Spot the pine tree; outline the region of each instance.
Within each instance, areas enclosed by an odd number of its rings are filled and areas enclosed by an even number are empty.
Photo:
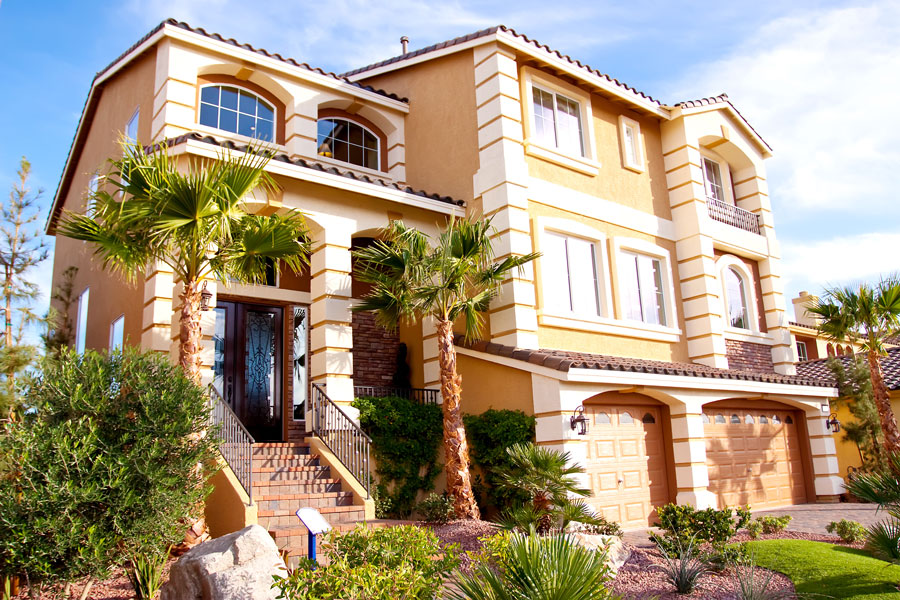
[[[874,401],[871,379],[867,363],[860,355],[854,355],[845,367],[844,362],[834,357],[829,358],[827,364],[834,375],[839,393],[839,397],[835,402],[838,406],[846,405],[855,420],[842,424],[845,439],[856,443],[859,450],[862,470],[868,471],[887,467],[887,457],[879,413]]]
[[[2,288],[4,323],[2,343],[0,349],[0,416],[13,416],[18,405],[16,390],[16,378],[35,358],[38,349],[24,342],[25,327],[30,323],[41,321],[40,317],[32,311],[32,306],[40,297],[39,285],[29,280],[32,270],[48,257],[49,251],[39,227],[40,210],[38,204],[43,190],[31,191],[28,182],[32,166],[24,156],[17,174],[18,180],[13,185],[7,202],[0,205],[0,284]]]
[[[55,288],[51,296],[51,301],[56,301],[60,307],[59,311],[51,306],[45,318],[47,325],[47,330],[42,336],[45,354],[52,357],[56,357],[62,348],[72,345],[74,335],[73,324],[70,314],[71,308],[76,300],[74,293],[74,280],[79,268],[71,266],[63,271],[61,283]]]

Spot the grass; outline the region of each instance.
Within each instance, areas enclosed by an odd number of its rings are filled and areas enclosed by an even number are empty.
[[[788,540],[765,540],[749,542],[748,545],[757,565],[786,574],[792,580],[799,595],[814,598],[834,598],[858,600],[900,600],[900,592],[896,587],[900,580],[900,566],[876,559],[864,551],[826,543],[792,539]]]

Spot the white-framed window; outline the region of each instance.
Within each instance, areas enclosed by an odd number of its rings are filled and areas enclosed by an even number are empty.
[[[532,85],[532,101],[534,136],[539,143],[558,150],[564,153],[580,156],[585,156],[583,129],[581,117],[581,109],[578,101],[552,90]]]
[[[806,342],[798,341],[796,343],[796,348],[799,362],[803,362],[808,361],[808,355]]]
[[[111,323],[110,328],[109,351],[112,352],[119,350],[123,347],[124,339],[124,315],[121,315]]]
[[[138,129],[140,113],[140,109],[138,106],[135,111],[127,123],[124,131],[127,142],[134,143],[138,141]]]
[[[90,288],[86,288],[78,298],[76,324],[75,345],[75,352],[80,355],[84,353],[86,345],[86,333],[88,313],[89,297]]]
[[[725,295],[727,311],[727,317],[729,326],[739,329],[750,329],[746,284],[743,276],[733,267],[727,267],[723,272],[723,282],[725,290]]]
[[[727,202],[724,183],[721,166],[718,162],[703,156],[702,161],[705,191],[708,199],[716,200],[722,202]]]
[[[716,269],[720,277],[722,289],[723,315],[725,322],[725,329],[737,334],[760,334],[759,315],[757,308],[757,297],[753,272],[745,262],[733,255],[723,255],[716,261]]]
[[[601,273],[598,262],[598,254],[594,241],[550,231],[546,231],[542,240],[542,260],[545,267],[543,271],[543,286],[546,309],[555,313],[568,313],[590,317],[602,316],[601,285]]]
[[[619,261],[619,282],[622,292],[624,318],[650,324],[667,326],[665,295],[663,281],[663,263],[658,257],[649,256],[632,252],[622,251]]]
[[[275,142],[276,112],[274,106],[253,92],[235,85],[211,84],[202,87],[200,91],[200,108],[198,116],[199,124],[236,134],[269,142]]]
[[[638,122],[623,115],[619,115],[619,129],[623,162],[623,166],[629,169],[640,172],[644,170],[644,157],[640,126]]]
[[[366,127],[354,121],[342,118],[323,118],[318,120],[317,129],[317,155],[373,170],[381,171],[381,145],[379,136]]]

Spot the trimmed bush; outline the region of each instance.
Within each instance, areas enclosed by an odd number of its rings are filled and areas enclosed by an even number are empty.
[[[132,554],[159,553],[173,543],[182,541],[187,521],[202,515],[209,473],[197,467],[214,459],[215,437],[204,434],[208,427],[208,405],[206,393],[183,376],[181,369],[168,364],[163,356],[127,351],[110,355],[88,352],[81,356],[62,351],[59,361],[46,361],[42,371],[27,383],[25,395],[34,412],[23,422],[7,427],[7,435],[0,437],[0,454],[8,460],[6,472],[0,479],[0,574],[24,574],[33,583],[58,580],[69,581],[83,576],[102,577]]]
[[[841,521],[831,522],[826,528],[826,532],[838,535],[844,542],[853,543],[864,540],[868,532],[867,528],[860,523],[855,521],[844,519],[839,520]]]
[[[455,517],[452,498],[447,494],[430,493],[417,507],[417,511],[420,515],[423,521],[429,524],[445,524],[451,521]]]
[[[770,516],[766,516],[758,517],[751,522],[747,524],[747,531],[751,538],[755,539],[761,534],[775,534],[785,530],[793,518],[789,515],[785,515],[780,517]]]
[[[479,415],[464,415],[464,423],[470,448],[470,455],[473,462],[484,474],[481,488],[485,497],[479,499],[482,507],[491,506],[501,511],[527,501],[527,496],[498,486],[498,474],[511,469],[513,465],[506,451],[510,447],[520,443],[533,442],[535,438],[535,417],[527,415],[519,410],[502,410],[490,409]]]
[[[651,534],[651,539],[670,554],[677,553],[678,549],[696,545],[708,544],[719,550],[740,529],[748,524],[750,517],[749,509],[745,507],[734,510],[727,507],[721,510],[710,508],[699,510],[689,505],[668,504],[657,508],[657,517],[658,521],[655,525],[663,530],[661,534]]]

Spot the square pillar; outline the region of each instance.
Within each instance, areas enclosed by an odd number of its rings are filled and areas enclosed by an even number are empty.
[[[690,504],[699,509],[717,507],[717,499],[708,489],[709,482],[705,448],[705,439],[701,412],[688,412],[677,414],[672,413],[671,421],[676,481],[672,483],[676,486],[676,504]]]

